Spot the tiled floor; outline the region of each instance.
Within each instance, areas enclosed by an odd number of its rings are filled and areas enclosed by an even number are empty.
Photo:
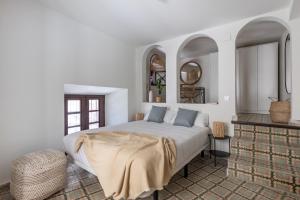
[[[174,176],[168,186],[163,190],[159,192],[159,199],[164,200],[164,199],[173,200],[181,199],[184,200],[204,199],[209,200],[227,199],[234,200],[255,199],[264,200],[285,200],[300,199],[300,198],[294,195],[272,190],[255,184],[241,181],[237,179],[229,178],[225,176],[226,165],[226,161],[224,160],[219,161],[217,167],[214,167],[213,160],[208,157],[202,158],[199,156],[192,161],[189,166],[189,176],[185,178],[179,173]],[[68,167],[68,184],[66,188],[49,198],[49,200],[75,200],[79,199],[84,200],[100,200],[105,199],[103,191],[96,177],[73,164],[71,162]],[[12,199],[9,193],[9,187],[0,188],[0,200],[8,200]],[[149,200],[153,197],[147,197],[143,200]]]

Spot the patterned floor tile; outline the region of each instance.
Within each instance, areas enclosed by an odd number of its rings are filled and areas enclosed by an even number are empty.
[[[174,194],[184,189],[185,188],[183,188],[177,184],[175,183],[171,183],[167,185],[166,188],[167,190]]]
[[[180,199],[175,196],[173,196],[167,199],[168,200],[178,200]]]
[[[261,195],[257,195],[255,198],[255,200],[270,200],[270,199],[266,197]]]
[[[196,198],[197,196],[193,194],[194,193],[187,191],[189,190],[184,190],[180,192],[177,194],[177,198],[178,197],[183,200],[192,200]]]
[[[92,200],[105,200],[106,199],[103,191],[99,192],[89,195],[91,196],[88,197]]]
[[[217,185],[219,185],[231,191],[235,190],[238,186],[238,185],[227,180],[226,180],[222,181],[222,182]]]
[[[219,177],[212,174],[213,175],[208,176],[206,179],[216,184],[222,181],[223,179]]]
[[[220,186],[215,186],[217,187],[214,187],[211,191],[218,195],[222,197],[226,197],[227,196],[231,193],[230,190],[228,190]]]
[[[98,179],[94,177],[92,178],[86,178],[81,180],[81,182],[83,186],[87,186],[98,182]]]
[[[209,174],[209,173],[201,169],[197,170],[194,172],[194,173],[200,177],[203,178],[207,177]]]
[[[95,184],[90,185],[86,187],[85,188],[86,192],[89,194],[95,193],[96,192],[101,191],[102,188],[101,187],[99,183],[95,183]]]
[[[248,182],[247,182],[242,185],[242,186],[254,192],[257,192],[262,189],[262,186],[260,186],[256,184]]]
[[[266,188],[265,188],[261,191],[261,195],[262,195],[271,199],[280,199],[280,198],[282,195],[283,194],[276,191]]]
[[[209,191],[207,192],[203,195],[201,197],[202,199],[207,200],[222,200],[222,198],[212,192]]]
[[[188,190],[192,192],[198,196],[206,191],[207,190],[203,188],[196,184],[191,185],[193,186],[188,187]]]
[[[183,187],[185,187],[185,188],[193,184],[194,183],[185,178],[182,178],[178,180],[177,179],[176,183]]]
[[[166,190],[162,190],[160,191],[159,192],[159,200],[164,200],[170,197],[171,195],[172,197],[172,194]],[[150,199],[152,199],[151,196]]]
[[[300,199],[297,195],[289,195],[277,192],[256,184],[243,181],[233,178],[226,177],[226,171],[227,163],[221,160],[219,161],[217,167],[214,167],[213,160],[206,156],[205,159],[198,157],[192,161],[192,167],[189,167],[190,171],[188,177],[184,179],[182,170],[174,176],[173,176],[170,182],[165,188],[166,189],[159,192],[159,200],[217,200],[221,199],[236,200],[254,199],[269,200],[279,199],[288,200],[295,200]],[[70,162],[67,169],[68,175],[66,188],[47,199],[50,200],[100,200],[104,200],[108,199],[113,200],[110,198],[105,198],[104,192],[99,183],[97,177],[76,166],[76,165]],[[0,200],[13,200],[9,192],[9,186],[0,187]],[[141,199],[143,200],[152,200],[152,196]]]
[[[82,189],[77,189],[79,190],[75,190],[68,193],[66,193],[66,196],[68,200],[72,200],[81,198],[85,196],[84,190]]]
[[[298,200],[300,198],[289,196],[285,196],[281,199],[284,200]]]
[[[248,199],[253,199],[255,197],[256,193],[251,191],[252,190],[245,189],[247,188],[240,187],[240,188],[236,190],[236,194],[237,193],[242,196],[247,198]]]
[[[188,175],[187,179],[195,183],[203,179],[202,177],[194,173],[192,173]]]
[[[202,187],[207,188],[205,189],[209,189],[215,186],[215,184],[214,183],[209,181],[205,179],[202,180],[196,183]]]
[[[229,200],[247,200],[247,199],[237,194],[234,193],[227,198]]]
[[[227,199],[228,200],[248,200],[244,197],[243,197],[240,195],[234,193],[230,195]]]
[[[78,189],[82,188],[81,187],[80,182],[76,182],[76,183],[69,184],[69,182],[64,191],[67,192],[68,192]]]

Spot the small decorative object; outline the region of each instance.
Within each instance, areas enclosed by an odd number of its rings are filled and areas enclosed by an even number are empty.
[[[150,59],[151,72],[152,71],[165,71],[165,64],[164,59],[160,58],[162,57],[157,54],[153,54]]]
[[[135,116],[134,120],[137,121],[145,119],[144,118],[144,113],[136,113]]]
[[[213,123],[213,136],[217,138],[224,138],[225,132],[225,124],[224,122],[220,122],[216,121],[214,122]]]
[[[45,199],[55,193],[61,190],[65,187],[66,181],[66,173],[67,161],[66,157],[64,153],[59,151],[48,149],[50,150],[45,150],[27,154],[23,156],[12,162],[11,172],[11,176],[10,191],[13,197],[18,200],[28,200]]]
[[[158,78],[160,79],[156,80],[156,85],[158,92],[158,96],[156,96],[156,102],[159,103],[162,101],[162,97],[161,96],[164,86],[162,84],[162,78]]]
[[[290,119],[291,115],[291,106],[289,101],[274,101],[272,102],[271,103],[270,110],[270,114],[272,122],[277,123],[288,123]]]
[[[153,101],[153,91],[151,89],[149,92],[149,98],[148,96],[149,100],[148,99],[149,103],[152,103]]]
[[[162,101],[162,97],[160,96],[156,96],[155,99],[156,104],[157,103],[161,103]]]

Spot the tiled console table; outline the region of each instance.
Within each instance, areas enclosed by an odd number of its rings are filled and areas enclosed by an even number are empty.
[[[256,183],[289,192],[300,194],[300,126],[292,124],[275,124],[268,120],[268,116],[243,116],[232,122],[235,128],[235,134],[231,143],[231,155],[228,162],[228,172],[229,176],[237,177],[237,178],[248,181],[252,181]],[[262,120],[257,120],[258,118]]]

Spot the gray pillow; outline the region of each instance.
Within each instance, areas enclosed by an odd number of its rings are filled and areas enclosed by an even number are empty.
[[[174,125],[179,126],[191,127],[193,126],[198,113],[198,111],[191,110],[179,108],[176,118],[174,122]]]
[[[167,107],[164,107],[152,106],[152,108],[147,120],[148,121],[153,122],[162,123],[166,112],[167,111]]]

